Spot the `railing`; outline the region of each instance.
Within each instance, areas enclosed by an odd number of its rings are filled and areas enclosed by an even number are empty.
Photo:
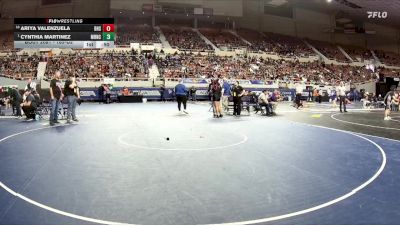
[[[0,74],[0,77],[2,77],[18,80],[23,80],[21,81],[26,80],[27,80],[32,77],[28,76],[30,77],[17,77],[9,75],[4,74]]]
[[[135,78],[112,78],[117,82],[126,82],[143,81],[153,81],[153,79],[149,78],[133,77]],[[104,78],[79,78],[79,81],[82,82],[103,82],[104,80]],[[43,80],[48,81],[52,80],[51,79],[47,77],[44,77]],[[66,81],[68,79],[61,79],[62,82]],[[107,78],[106,76],[105,78]]]
[[[4,74],[0,74],[0,77],[10,78],[11,79],[25,81],[23,80],[28,80],[28,79],[32,78],[32,76],[22,77],[17,77],[9,75]]]

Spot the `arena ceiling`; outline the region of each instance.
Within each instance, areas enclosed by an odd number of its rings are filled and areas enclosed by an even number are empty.
[[[328,0],[286,0],[296,6],[309,8],[314,9],[320,11],[330,12],[336,14],[338,19],[341,17],[366,22],[374,23],[378,23],[384,25],[388,25],[393,27],[400,28],[400,0],[331,0],[329,3]],[[368,18],[367,11],[376,12],[387,12],[387,18]]]

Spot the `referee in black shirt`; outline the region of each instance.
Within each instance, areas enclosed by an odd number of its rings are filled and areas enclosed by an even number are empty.
[[[232,92],[231,95],[233,96],[234,110],[233,115],[236,116],[240,116],[241,112],[242,105],[241,104],[241,99],[244,94],[244,89],[240,86],[238,81],[236,81],[231,91]]]

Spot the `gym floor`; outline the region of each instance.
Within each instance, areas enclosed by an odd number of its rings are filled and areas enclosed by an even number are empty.
[[[387,225],[398,224],[400,220],[400,153],[400,113],[393,113],[391,121],[383,121],[383,110],[359,110],[357,106],[349,107],[349,113],[342,113],[326,104],[314,105],[298,111],[288,104],[281,104],[275,117],[266,117],[254,114],[238,118],[230,116],[214,119],[207,103],[188,104],[189,115],[178,114],[175,103],[113,104],[108,105],[88,103],[80,105],[77,110],[80,122],[68,126],[64,121],[58,126],[50,127],[45,120],[30,122],[9,118],[0,118],[0,225],[113,224],[173,225],[210,224],[296,224],[341,225],[356,224]]]

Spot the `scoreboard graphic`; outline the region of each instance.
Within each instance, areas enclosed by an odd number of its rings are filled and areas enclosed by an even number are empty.
[[[113,48],[115,39],[114,18],[14,18],[14,48],[77,48],[82,49]]]

